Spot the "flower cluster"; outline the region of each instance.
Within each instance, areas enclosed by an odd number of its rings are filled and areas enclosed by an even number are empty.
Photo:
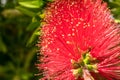
[[[117,24],[114,21],[108,8],[106,6],[108,5],[105,3],[101,1],[103,0],[55,0],[54,2],[50,4],[50,6],[46,9],[44,23],[42,29],[42,39],[41,44],[39,44],[41,52],[39,52],[45,56],[39,59],[43,62],[42,63],[38,65],[38,66],[40,70],[44,69],[42,80],[120,80],[120,37],[119,28]]]

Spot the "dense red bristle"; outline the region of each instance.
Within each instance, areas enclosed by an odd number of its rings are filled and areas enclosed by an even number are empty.
[[[51,3],[49,8],[47,8],[45,13],[46,15],[44,20],[46,24],[43,25],[42,30],[42,42],[37,46],[41,46],[41,52],[44,56],[42,59],[43,63],[39,64],[39,69],[43,69],[44,71],[43,73],[45,77],[44,76],[43,80],[49,79],[47,80],[75,80],[75,77],[71,71],[73,67],[72,68],[71,60],[79,61],[81,59],[81,55],[87,50],[90,49],[90,53],[92,57],[97,59],[96,60],[98,61],[97,65],[98,71],[99,74],[103,76],[109,80],[115,79],[119,80],[120,78],[120,51],[120,46],[113,47],[116,45],[120,43],[120,34],[118,34],[118,31],[117,24],[115,24],[113,19],[108,8],[106,8],[107,5],[100,0],[56,0],[55,2]],[[78,79],[82,80],[83,78]],[[99,79],[94,78],[97,80]]]

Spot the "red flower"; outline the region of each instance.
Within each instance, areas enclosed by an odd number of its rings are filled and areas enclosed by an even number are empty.
[[[108,8],[106,8],[106,3],[102,3],[102,1],[100,0],[57,0],[51,4],[49,8],[46,9],[45,23],[42,28],[42,33],[43,33],[42,37],[42,41],[40,45],[38,46],[41,46],[41,53],[45,56],[42,58],[42,62],[39,66],[39,69],[43,69],[44,70],[43,74],[44,78],[41,79],[46,80],[120,80],[120,36],[119,31],[117,26],[114,22],[111,16],[110,12]]]

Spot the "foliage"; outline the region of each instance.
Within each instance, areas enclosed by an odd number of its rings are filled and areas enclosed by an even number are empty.
[[[103,0],[107,2],[109,7],[110,7],[111,12],[112,12],[116,22],[120,23],[120,0]]]
[[[37,73],[37,69],[35,67],[35,62],[37,62],[36,52],[37,48],[35,45],[36,45],[38,41],[39,29],[41,24],[40,23],[41,19],[42,19],[41,15],[43,14],[46,4],[52,0],[0,0],[0,80],[38,80],[38,77],[37,77],[33,75]],[[117,22],[120,22],[120,1],[118,0],[104,0],[108,2],[111,10],[115,17]],[[3,1],[6,1],[5,5],[4,3],[3,5]]]
[[[39,29],[41,17],[40,18],[40,13],[41,15],[44,8],[44,7],[48,1],[46,0],[42,1],[44,0],[18,0],[20,1],[14,0],[4,0],[7,1],[5,4],[1,4],[3,0],[1,0],[0,7],[0,79],[3,80],[34,80],[38,78],[33,76],[35,75],[33,74],[37,73],[37,68],[36,70],[35,62],[37,61],[36,54],[37,47],[35,45],[37,44],[38,40]]]

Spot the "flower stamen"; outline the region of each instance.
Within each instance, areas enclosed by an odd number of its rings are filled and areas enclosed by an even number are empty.
[[[89,54],[91,53],[87,51],[88,52],[83,53],[81,59],[78,61],[76,61],[72,59],[71,62],[73,67],[72,72],[76,79],[80,78],[84,78],[86,76],[90,78],[88,79],[87,80],[93,80],[95,79],[91,76],[90,72],[93,72],[98,73],[97,69],[97,65],[96,60],[95,58],[91,58],[93,57]],[[87,79],[83,79],[85,80]]]

